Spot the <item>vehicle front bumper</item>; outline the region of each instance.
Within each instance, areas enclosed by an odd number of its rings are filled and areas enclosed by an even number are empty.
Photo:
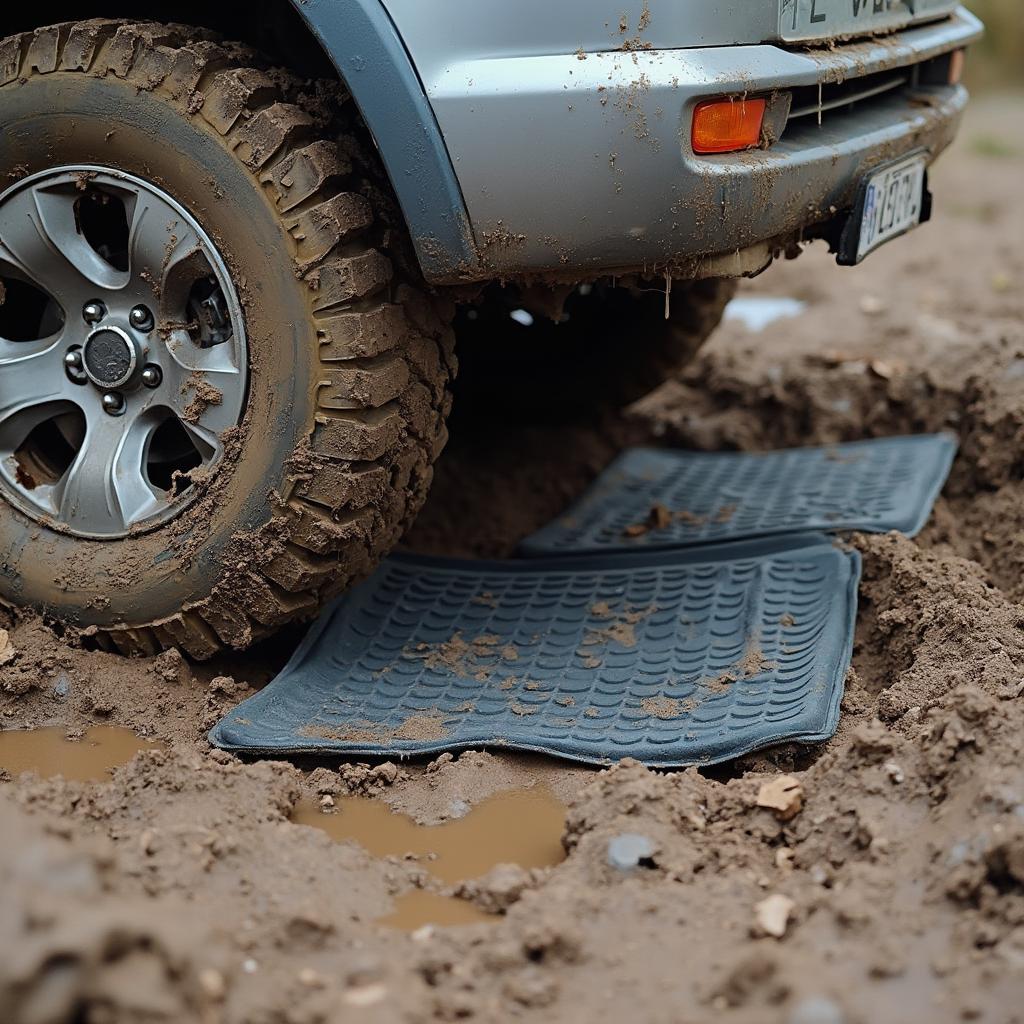
[[[812,229],[852,206],[859,183],[873,167],[917,149],[934,158],[953,140],[968,93],[957,85],[920,86],[866,102],[840,117],[794,121],[771,147],[715,157],[694,155],[689,140],[693,109],[701,101],[718,96],[767,94],[843,81],[917,64],[970,44],[981,35],[981,23],[961,7],[953,17],[887,37],[825,49],[795,49],[764,45],[501,58],[450,65],[439,81],[425,83],[461,184],[480,260],[476,267],[460,266],[459,279],[551,273],[575,277],[642,270],[692,276],[749,272],[779,241]]]

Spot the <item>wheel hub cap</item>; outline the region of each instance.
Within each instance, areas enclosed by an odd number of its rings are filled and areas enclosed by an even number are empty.
[[[241,421],[247,396],[247,346],[241,304],[225,262],[196,219],[161,188],[138,177],[102,167],[70,165],[33,175],[0,193],[0,495],[29,516],[71,535],[103,540],[153,528],[180,514],[199,496],[192,474],[207,479],[224,455],[223,433]]]
[[[122,330],[116,327],[104,327],[93,332],[86,340],[83,351],[84,369],[87,376],[94,385],[106,389],[123,387],[132,377],[139,361],[135,346],[131,338]]]

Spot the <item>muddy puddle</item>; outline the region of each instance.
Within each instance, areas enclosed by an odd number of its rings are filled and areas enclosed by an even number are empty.
[[[724,315],[724,320],[740,322],[749,332],[760,333],[775,321],[797,317],[806,311],[808,304],[795,298],[755,295],[742,295],[729,302]]]
[[[59,775],[70,781],[87,782],[107,782],[112,770],[128,763],[138,751],[150,749],[162,749],[163,745],[141,739],[130,730],[116,727],[96,727],[88,729],[80,739],[68,739],[66,728],[54,727],[25,730],[0,731],[0,768],[15,778],[24,773],[31,772],[47,778]]]
[[[301,801],[291,819],[296,823],[321,829],[337,841],[355,841],[375,857],[413,855],[436,880],[448,886],[478,878],[500,864],[513,864],[526,869],[558,865],[565,857],[561,841],[567,809],[546,786],[535,786],[528,789],[501,792],[479,803],[462,816],[435,826],[421,825],[377,800],[360,797],[340,798],[333,812],[325,813],[312,801]],[[497,920],[466,901],[424,890],[416,890],[396,898],[394,912],[377,922],[387,926],[412,931],[425,925],[463,925]]]

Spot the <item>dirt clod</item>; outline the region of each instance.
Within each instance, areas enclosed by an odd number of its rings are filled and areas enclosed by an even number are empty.
[[[780,821],[789,821],[801,811],[804,800],[803,788],[799,780],[791,776],[782,775],[761,784],[757,799],[757,806],[773,810]]]

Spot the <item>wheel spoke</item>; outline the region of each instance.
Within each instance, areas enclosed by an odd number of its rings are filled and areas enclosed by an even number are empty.
[[[167,500],[167,495],[156,490],[144,476],[144,455],[148,439],[154,428],[153,420],[141,417],[128,421],[128,417],[117,418],[99,414],[89,418],[85,440],[76,458],[54,490],[54,504],[62,521],[87,533],[107,535],[123,532],[135,522],[155,513]]]
[[[203,370],[196,371],[182,366],[176,362],[164,361],[165,377],[159,394],[168,400],[167,404],[187,429],[193,425],[215,438],[225,430],[238,424],[238,408],[231,391],[238,386],[238,370],[213,371]],[[197,349],[189,340],[186,345],[198,352],[210,351]]]
[[[134,198],[129,238],[130,268],[134,277],[147,280],[157,293],[161,293],[168,274],[184,260],[202,253],[202,245],[196,233],[174,209],[154,196],[139,193]]]
[[[203,461],[204,465],[219,458],[223,451],[223,445],[216,430],[204,424],[196,424],[183,420],[179,420]]]
[[[98,290],[116,290],[128,282],[128,275],[115,269],[92,248],[80,230],[75,208],[76,197],[61,191],[36,187],[14,194],[5,204],[0,232],[0,261],[9,263],[25,277],[50,295],[74,306],[86,301]]]
[[[168,354],[177,366],[188,374],[197,374],[238,378],[240,373],[233,346],[226,344],[204,348],[194,343],[187,330],[177,327],[168,332],[165,343]],[[230,387],[235,386],[226,378],[221,386]]]
[[[0,338],[0,432],[6,421],[28,409],[64,399],[74,399],[77,386],[67,379],[63,364],[64,346],[60,337],[36,342],[11,342]]]

